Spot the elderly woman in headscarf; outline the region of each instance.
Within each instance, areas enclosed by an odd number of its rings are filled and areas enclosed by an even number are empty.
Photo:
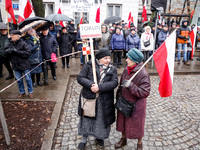
[[[146,100],[150,93],[150,78],[148,73],[145,68],[141,68],[143,69],[129,82],[128,81],[141,67],[143,64],[142,59],[143,61],[143,56],[142,52],[135,48],[133,48],[126,54],[127,56],[126,63],[127,61],[127,66],[123,72],[121,77],[120,84],[117,91],[117,100],[120,96],[123,97],[128,101],[134,103],[136,103],[135,107],[130,117],[127,117],[124,115],[119,111],[117,113],[117,127],[116,125],[117,131],[122,132],[122,136],[119,142],[115,144],[115,148],[120,148],[127,144],[127,138],[130,139],[138,139],[137,150],[141,150],[143,149],[142,142],[142,138],[144,135],[145,116],[146,114]]]
[[[108,138],[110,132],[111,126],[115,121],[115,117],[114,94],[114,89],[117,87],[118,83],[118,79],[117,70],[114,66],[110,64],[111,58],[111,54],[109,50],[105,48],[103,48],[98,50],[96,54],[96,65],[97,83],[94,83],[93,79],[92,62],[90,61],[85,64],[82,69],[77,79],[78,83],[83,87],[81,91],[79,102],[79,107],[78,112],[80,117],[80,121],[78,129],[78,134],[83,136],[83,140],[79,143],[78,148],[83,150],[87,142],[87,137],[89,136],[93,136],[95,137],[97,142],[100,146],[104,146],[104,139]],[[95,117],[87,117],[83,116],[81,109],[82,104],[81,103],[81,95],[83,98],[90,99],[96,99],[96,113]],[[97,99],[96,97],[97,92],[99,94],[98,98]]]
[[[41,65],[36,68],[35,68],[38,64],[42,62],[42,56],[40,42],[39,37],[37,35],[36,31],[33,29],[29,29],[28,31],[28,35],[29,35],[26,39],[26,41],[30,48],[31,52],[31,54],[29,58],[30,63],[31,67],[31,71],[34,67],[35,69],[31,72],[32,84],[33,82],[33,87],[37,87],[37,85],[42,86],[42,83],[40,81],[40,74],[42,71],[42,65]],[[35,77],[36,75],[36,79],[35,81]],[[37,79],[37,84],[36,82]]]

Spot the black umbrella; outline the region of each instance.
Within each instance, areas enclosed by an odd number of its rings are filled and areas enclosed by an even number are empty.
[[[72,19],[65,15],[61,14],[52,14],[48,16],[45,18],[53,22],[54,21],[72,21]]]
[[[108,24],[117,22],[123,19],[120,18],[122,17],[113,16],[106,18],[104,21],[104,23]]]
[[[39,17],[35,16],[37,17],[33,17],[25,19],[24,21],[19,23],[19,29],[23,28],[24,26],[38,20],[42,20],[46,21],[49,25],[50,27],[50,20],[49,20],[45,18]]]

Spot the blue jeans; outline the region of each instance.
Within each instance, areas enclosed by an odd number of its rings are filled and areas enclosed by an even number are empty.
[[[183,50],[183,60],[186,61],[187,61],[187,43],[183,44],[179,44],[178,42],[177,46],[178,44],[178,50],[177,57],[178,55],[178,60],[180,60],[181,54],[181,50]]]
[[[33,93],[33,89],[31,75],[30,73],[26,75],[25,78],[27,85],[28,89],[28,93]],[[17,70],[14,71],[15,75],[15,76],[17,80],[22,77],[22,76],[30,71],[28,68],[27,70],[23,71],[15,71]],[[23,78],[18,81],[17,82],[20,93],[20,94],[24,94],[25,92],[23,80]]]

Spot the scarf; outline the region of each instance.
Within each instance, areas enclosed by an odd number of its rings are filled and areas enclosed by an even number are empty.
[[[100,63],[98,59],[96,59],[98,65],[100,70],[100,79],[99,84],[103,83],[103,81],[106,75],[110,70],[112,66],[110,63],[108,66],[106,66]]]
[[[128,75],[130,75],[131,71],[137,66],[137,64],[132,67],[129,67],[127,66]]]

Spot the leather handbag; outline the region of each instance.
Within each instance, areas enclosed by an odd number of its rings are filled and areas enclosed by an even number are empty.
[[[90,117],[95,117],[96,115],[96,101],[98,97],[97,95],[97,98],[93,99],[87,99],[82,96],[82,93],[81,95],[81,107],[83,116]],[[98,93],[97,94],[98,96]]]
[[[119,96],[119,99],[118,97],[115,105],[115,108],[119,111],[124,115],[127,117],[130,117],[131,116],[134,109],[136,105],[136,102],[133,103],[127,100],[122,96]]]
[[[148,41],[144,42],[144,46],[147,47],[150,45],[150,38]]]

